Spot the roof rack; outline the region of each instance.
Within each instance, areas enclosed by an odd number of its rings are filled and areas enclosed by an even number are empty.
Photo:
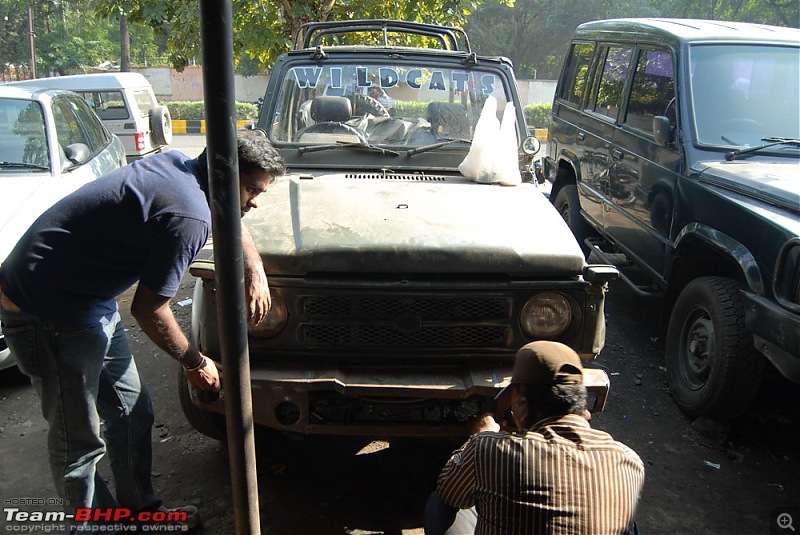
[[[296,34],[293,46],[294,50],[313,48],[318,46],[322,38],[327,35],[363,32],[382,32],[384,40],[384,46],[389,47],[387,34],[390,32],[430,37],[438,39],[444,50],[471,52],[469,40],[465,32],[459,28],[412,22],[381,19],[369,19],[365,20],[312,22],[301,25]]]

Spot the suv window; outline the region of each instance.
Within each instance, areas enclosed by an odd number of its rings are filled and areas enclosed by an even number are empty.
[[[564,88],[561,95],[564,99],[578,106],[582,104],[589,78],[589,73],[594,50],[594,44],[584,43],[574,43],[567,59],[562,82]]]
[[[591,109],[597,113],[616,119],[619,109],[622,95],[629,70],[633,48],[628,46],[612,46],[603,48],[604,60],[598,75],[598,88],[595,94],[594,103]]]
[[[442,139],[472,139],[474,128],[487,97],[492,94],[497,100],[498,110],[503,110],[508,97],[503,82],[492,71],[479,69],[457,69],[441,66],[434,68],[420,61],[416,64],[368,63],[356,64],[326,63],[322,66],[312,63],[294,66],[284,79],[274,108],[271,131],[272,140],[278,143],[292,142],[325,144],[340,141],[358,141],[360,131],[365,133],[371,143],[411,147],[425,145]]]
[[[800,98],[800,53],[796,47],[783,47],[764,45],[749,44],[745,45],[698,45],[691,47],[691,94],[698,140],[699,144],[734,146],[759,145],[764,137],[782,137],[796,139],[800,136]]]
[[[644,49],[640,51],[633,80],[630,99],[627,108],[626,125],[650,134],[652,130],[652,119],[656,116],[668,116],[671,126],[676,127],[675,117],[673,63],[671,55],[668,51],[653,49]]]
[[[147,117],[156,105],[156,102],[153,94],[146,90],[136,90],[134,93],[134,98],[140,111],[142,117]]]
[[[79,93],[83,98],[94,110],[101,119],[106,120],[121,120],[128,119],[129,116],[122,92],[120,91],[83,91]]]

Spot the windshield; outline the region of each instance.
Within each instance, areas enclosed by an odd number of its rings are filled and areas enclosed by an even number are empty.
[[[700,144],[723,146],[751,146],[763,144],[762,138],[800,138],[800,47],[758,45],[698,45],[691,48],[692,85],[691,91],[697,140]]]
[[[492,94],[498,100],[498,118],[502,115],[510,91],[503,84],[503,78],[492,72],[478,69],[462,70],[411,65],[373,64],[327,64],[295,66],[288,71],[280,89],[277,106],[270,123],[272,140],[277,143],[325,144],[340,143],[366,143],[410,149],[452,139],[471,140],[483,103]]]
[[[25,167],[49,169],[50,162],[46,139],[43,114],[42,109],[38,103],[28,100],[2,98],[0,102],[0,161],[2,165],[0,172],[10,169],[18,171],[22,163]]]

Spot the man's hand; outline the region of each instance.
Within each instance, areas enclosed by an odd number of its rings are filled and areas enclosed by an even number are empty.
[[[248,313],[248,323],[253,326],[257,325],[265,318],[271,307],[271,297],[269,289],[268,280],[262,264],[258,263],[245,263],[245,293],[247,301]]]
[[[201,354],[205,362],[204,366],[194,371],[184,370],[190,384],[195,388],[202,391],[206,391],[219,392],[221,387],[219,375],[215,361],[206,356]]]
[[[243,222],[241,226],[242,241],[244,256],[244,269],[245,291],[248,309],[248,323],[253,326],[263,321],[271,307],[271,297],[267,277],[258,251],[251,234]]]
[[[499,432],[500,428],[499,424],[495,421],[494,416],[490,413],[481,413],[470,423],[470,434],[475,434],[486,431],[492,431]]]

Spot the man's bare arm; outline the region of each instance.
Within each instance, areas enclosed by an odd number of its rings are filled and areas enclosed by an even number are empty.
[[[201,390],[220,391],[219,375],[214,361],[204,355],[196,348],[191,345],[178,324],[170,307],[170,299],[154,292],[140,283],[135,293],[131,308],[131,313],[142,328],[146,335],[160,348],[182,364],[186,372],[187,378],[193,386]]]
[[[241,233],[244,256],[245,291],[248,311],[248,322],[252,325],[257,325],[265,318],[271,306],[271,297],[267,278],[261,258],[251,234],[242,221]]]

